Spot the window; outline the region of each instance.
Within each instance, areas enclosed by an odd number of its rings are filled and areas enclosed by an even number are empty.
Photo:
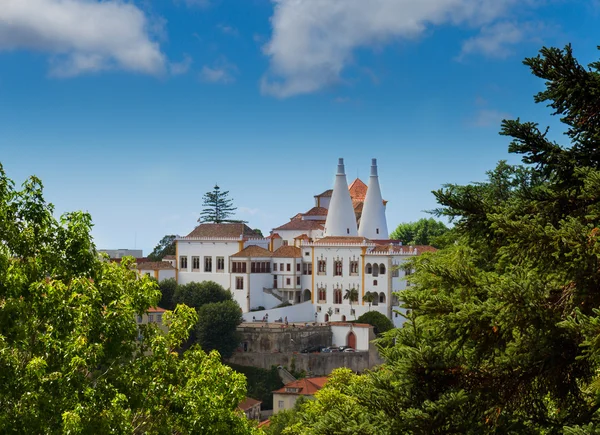
[[[317,264],[318,266],[318,275],[325,275],[326,273],[326,260],[319,260]]]
[[[386,297],[384,293],[382,291],[379,295],[379,302],[383,304],[385,304],[386,300]]]
[[[340,289],[335,289],[334,292],[334,304],[341,304],[342,302],[342,290]]]
[[[351,276],[355,276],[358,275],[358,260],[351,260],[350,263],[350,274]]]
[[[296,271],[299,272],[301,271],[301,265],[302,264],[298,263],[296,265]]]
[[[321,312],[322,308],[321,306],[317,306],[317,312]]]
[[[382,275],[384,275],[386,271],[386,268],[384,264],[380,264],[379,269],[379,273]]]
[[[225,264],[224,257],[216,257],[216,271],[219,272],[224,272],[225,266],[224,268]]]
[[[296,281],[296,285],[298,285],[299,287],[300,283],[300,276],[297,276]]]
[[[341,260],[337,260],[335,261],[334,262],[334,276],[342,276],[343,269],[342,262]]]
[[[280,400],[278,402],[278,407],[279,409],[283,409],[284,407],[284,401]]]
[[[277,263],[273,263],[273,271],[277,271]]]
[[[138,315],[137,318],[138,323],[141,323],[142,321],[142,316]]]
[[[379,228],[376,229],[376,234],[379,234]]]
[[[150,314],[148,316],[149,322],[153,322],[154,320],[154,315]]]
[[[158,323],[162,323],[162,315],[160,314],[156,314],[156,322]]]
[[[306,256],[310,256],[310,252],[308,251],[306,251],[304,255]]]
[[[312,263],[303,263],[303,274],[306,275],[312,275]]]
[[[204,260],[204,272],[212,272],[212,257],[206,257],[205,255]]]
[[[392,269],[392,277],[399,277],[399,267],[397,266]]]
[[[325,303],[327,302],[326,298],[327,299],[326,289],[324,288],[319,288],[318,291],[318,302],[321,303]]]
[[[351,309],[350,311],[350,315],[355,316],[355,309]]]
[[[236,277],[236,290],[243,290],[244,286],[243,286],[244,284],[243,277]]]
[[[186,269],[187,271],[188,264],[188,260],[187,256],[181,256],[180,259],[180,269]]]
[[[286,278],[286,285],[289,286],[291,285],[291,280],[290,278]]]
[[[377,280],[373,280],[373,286],[377,286],[378,282]]]
[[[246,273],[247,269],[246,268],[246,262],[238,261],[233,261],[232,264],[232,273]]]
[[[280,263],[280,271],[284,271],[284,263]]]
[[[369,263],[368,262],[365,268],[365,273],[368,274],[372,274],[372,265]]]
[[[151,276],[151,273],[149,272],[145,272],[146,277],[147,276]]]
[[[288,263],[286,266],[287,266],[286,269],[288,272],[291,271],[291,264]]]
[[[282,246],[288,246],[288,241],[287,240],[283,240],[282,244],[284,245]]]
[[[405,270],[405,277],[408,278],[413,273],[412,269],[409,269]],[[411,285],[410,281],[408,280],[407,279],[406,285],[407,287]]]
[[[375,277],[379,275],[379,265],[374,263],[372,271],[372,275]]]
[[[200,268],[200,260],[199,256],[192,256],[192,271],[198,271]]]
[[[340,309],[339,308],[335,308],[334,312],[335,314],[339,314],[340,313]]]

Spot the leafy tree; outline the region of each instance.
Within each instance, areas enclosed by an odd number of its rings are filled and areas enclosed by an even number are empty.
[[[201,282],[191,282],[184,285],[180,285],[176,288],[175,293],[173,298],[176,303],[181,303],[193,308],[197,309],[206,304],[232,300],[232,296],[230,291],[226,290],[220,285],[213,281],[205,281]]]
[[[403,223],[399,224],[395,230],[390,234],[390,238],[400,240],[406,245],[430,245],[436,247],[440,247],[444,246],[449,242],[442,237],[450,231],[443,223],[432,218],[423,218],[415,222]]]
[[[235,301],[229,300],[221,302],[211,303],[201,306],[198,310],[198,315],[199,319],[195,329],[196,337],[197,341],[205,351],[217,350],[223,358],[229,358],[240,344],[240,337],[237,331],[237,327],[242,323],[242,314],[239,306]]]
[[[237,208],[233,206],[233,200],[228,196],[230,192],[226,191],[221,192],[220,187],[215,185],[212,192],[207,192],[203,197],[203,209],[197,222],[203,223],[212,222],[210,223],[240,222],[228,219]]]
[[[384,333],[394,328],[392,321],[388,317],[381,313],[376,311],[370,311],[365,313],[358,317],[356,321],[358,323],[365,323],[374,326],[374,330],[375,334],[379,335]]]
[[[425,254],[411,260],[415,271],[409,288],[398,295],[404,308],[410,310],[405,327],[387,332],[384,339],[397,344],[380,350],[386,361],[383,367],[361,376],[336,374],[314,401],[301,408],[300,422],[287,429],[289,433],[343,433],[337,419],[342,417],[352,433],[388,433],[430,434],[443,433],[579,434],[600,432],[600,229],[600,99],[600,62],[585,68],[574,59],[570,45],[563,50],[543,47],[539,56],[524,61],[536,76],[546,81],[545,89],[534,100],[547,103],[566,126],[570,145],[565,147],[554,142],[536,124],[517,120],[503,121],[501,133],[512,138],[508,151],[521,154],[524,165],[509,165],[501,161],[484,182],[464,186],[448,185],[434,193],[440,205],[436,214],[453,219],[457,243],[432,254]]]
[[[300,415],[298,411],[308,399],[301,395],[296,401],[292,409],[280,411],[272,416],[269,420],[270,422],[269,426],[265,430],[267,435],[281,435],[287,433],[286,428],[292,427],[300,422]]]
[[[0,164],[0,425],[3,433],[254,433],[254,428],[237,412],[237,405],[245,396],[245,377],[221,364],[217,352],[208,354],[196,347],[180,355],[176,351],[196,321],[196,313],[183,305],[164,315],[170,331],[164,334],[154,325],[137,327],[135,318],[157,304],[160,296],[156,282],[146,277],[140,277],[133,266],[133,258],[127,256],[119,265],[98,257],[90,235],[92,223],[90,215],[82,212],[67,213],[56,219],[53,215],[53,207],[44,201],[41,181],[32,176],[18,192]]]
[[[269,369],[265,369],[249,366],[245,366],[227,363],[231,367],[237,372],[244,374],[247,380],[247,394],[248,396],[262,401],[261,410],[273,410],[273,391],[282,388],[284,385],[278,373],[277,367],[273,366]]]
[[[158,283],[161,293],[161,298],[159,303],[159,307],[169,310],[171,310],[175,308],[174,296],[178,287],[177,281],[173,278],[168,279],[164,279]]]
[[[375,301],[378,297],[378,296],[376,292],[372,292],[368,291],[370,292],[366,292],[363,297],[363,301],[368,303],[369,308],[369,312],[373,301]]]
[[[170,255],[176,255],[176,250],[175,241],[176,235],[165,235],[156,246],[152,252],[148,256],[149,261],[161,261],[165,256]]]

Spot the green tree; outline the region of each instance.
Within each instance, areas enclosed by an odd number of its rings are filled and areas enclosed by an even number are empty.
[[[212,192],[207,192],[203,197],[203,209],[198,220],[199,223],[208,223],[240,222],[229,219],[237,208],[233,204],[233,200],[229,196],[229,191],[221,191],[219,186],[215,185]]]
[[[197,309],[206,304],[232,300],[232,296],[230,291],[226,290],[220,285],[213,281],[204,281],[202,282],[191,282],[187,284],[178,286],[175,291],[173,298],[175,303],[185,304],[190,307]]]
[[[406,245],[430,245],[436,247],[440,247],[445,246],[448,242],[443,236],[447,234],[450,230],[443,223],[432,218],[423,218],[415,222],[403,223],[399,224],[396,228],[390,235],[391,239],[401,240]]]
[[[165,279],[159,282],[158,285],[161,292],[161,298],[159,303],[159,307],[169,310],[174,309],[176,304],[174,301],[174,296],[178,288],[177,282],[174,277],[169,279]]]
[[[161,261],[165,256],[170,255],[176,255],[176,250],[175,241],[176,235],[165,235],[159,242],[151,253],[147,256],[150,261]]]
[[[358,317],[356,321],[358,323],[365,323],[374,326],[374,331],[376,335],[382,334],[394,328],[392,321],[388,317],[381,313],[376,311],[370,311],[365,313]]]
[[[90,215],[82,212],[67,213],[56,219],[53,215],[53,207],[44,201],[41,181],[32,176],[18,192],[0,164],[0,426],[3,433],[254,433],[251,424],[237,412],[237,405],[245,397],[245,381],[243,376],[222,365],[216,352],[208,354],[196,347],[180,355],[175,351],[185,339],[197,316],[193,310],[182,305],[164,315],[170,331],[164,334],[154,324],[138,327],[135,318],[159,302],[160,293],[155,282],[147,277],[140,277],[133,266],[133,258],[125,258],[119,265],[97,256],[90,234],[92,223]]]
[[[369,308],[369,312],[370,311],[372,303],[378,298],[377,293],[375,292],[366,292],[363,297],[363,301],[368,303]]]
[[[380,349],[387,363],[381,368],[355,378],[350,375],[318,393],[316,402],[303,406],[299,424],[288,433],[339,433],[335,416],[346,415],[346,424],[357,434],[369,423],[376,426],[370,433],[444,434],[448,433],[579,434],[600,432],[600,195],[600,62],[585,68],[574,59],[570,45],[563,50],[545,47],[536,58],[525,59],[533,74],[546,81],[544,90],[536,95],[535,101],[547,103],[565,125],[570,144],[564,147],[548,139],[547,129],[540,130],[536,124],[517,120],[503,121],[501,133],[512,138],[508,151],[521,154],[524,165],[509,165],[501,161],[484,182],[467,185],[448,185],[434,193],[440,205],[436,213],[453,220],[457,243],[435,253],[425,254],[410,260],[415,271],[409,288],[398,295],[404,308],[410,310],[405,327],[388,331],[384,338],[397,344]],[[357,416],[347,404],[354,403],[359,411]]]
[[[229,358],[240,344],[240,337],[237,328],[242,322],[242,314],[239,306],[235,301],[229,300],[221,302],[205,304],[198,309],[198,315],[199,319],[195,329],[196,337],[197,341],[204,351],[217,350],[223,358]]]

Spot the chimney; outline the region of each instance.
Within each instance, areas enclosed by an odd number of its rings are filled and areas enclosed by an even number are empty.
[[[369,239],[388,239],[389,237],[385,212],[385,208],[382,197],[378,178],[377,165],[377,159],[372,159],[371,171],[368,186],[367,192],[363,207],[358,234]]]
[[[357,230],[356,219],[351,199],[348,188],[343,158],[339,158],[337,172],[334,183],[333,191],[328,211],[325,227],[324,236],[357,236]]]

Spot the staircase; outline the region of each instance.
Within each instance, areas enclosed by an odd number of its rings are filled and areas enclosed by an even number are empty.
[[[281,302],[283,302],[283,294],[279,289],[271,288],[263,288],[263,292],[269,294],[273,296]]]

